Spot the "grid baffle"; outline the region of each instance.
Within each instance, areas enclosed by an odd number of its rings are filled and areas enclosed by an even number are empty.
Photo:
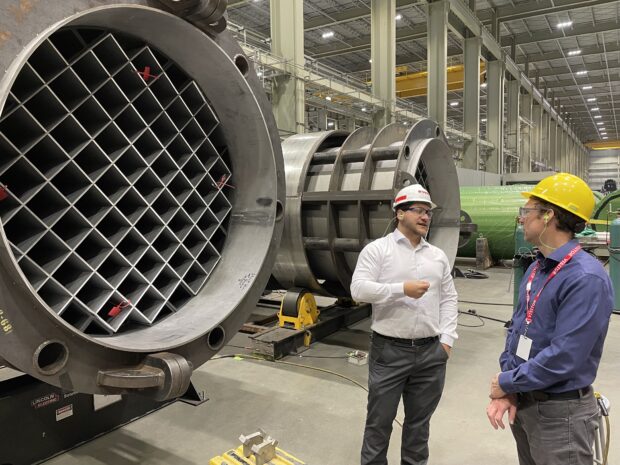
[[[40,45],[20,71],[0,116],[0,189],[8,194],[0,202],[0,216],[14,256],[33,288],[53,312],[80,331],[90,334],[113,334],[153,324],[169,314],[180,310],[204,285],[220,259],[227,232],[228,219],[231,209],[231,172],[218,119],[198,85],[170,59],[151,46],[125,34],[89,28],[63,28]]]

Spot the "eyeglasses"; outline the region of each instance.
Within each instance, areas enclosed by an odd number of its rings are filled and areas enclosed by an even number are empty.
[[[519,217],[522,218],[528,215],[530,212],[535,211],[542,211],[544,210],[539,207],[520,207],[519,210]]]
[[[421,207],[417,207],[413,206],[413,207],[408,208],[407,211],[411,211],[420,216],[427,215],[429,219],[433,217],[433,212],[429,209],[428,209]]]

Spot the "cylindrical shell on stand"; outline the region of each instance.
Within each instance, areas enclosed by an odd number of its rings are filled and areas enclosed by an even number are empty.
[[[460,205],[456,170],[450,149],[441,130],[434,121],[423,120],[410,127],[401,123],[394,123],[379,129],[363,127],[350,134],[342,131],[321,132],[292,136],[283,142],[287,189],[286,226],[273,275],[281,288],[304,287],[316,293],[337,296],[349,296],[351,277],[360,251],[369,242],[388,233],[393,225],[394,213],[391,206],[395,195],[401,188],[418,182],[428,189],[434,202],[439,206],[432,219],[428,240],[444,250],[453,263],[458,243]]]
[[[192,370],[208,360],[243,324],[268,280],[283,227],[284,175],[281,148],[273,116],[259,81],[237,43],[227,31],[202,30],[187,21],[155,7],[160,2],[69,0],[61,2],[33,2],[28,10],[0,6],[0,30],[6,31],[0,51],[0,214],[2,222],[0,248],[0,356],[17,369],[62,388],[93,393],[140,391],[162,399],[181,394]]]

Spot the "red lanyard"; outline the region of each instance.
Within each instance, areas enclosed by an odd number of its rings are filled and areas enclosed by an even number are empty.
[[[550,274],[541,288],[537,293],[531,305],[530,304],[530,295],[532,283],[537,273],[540,263],[541,262],[537,262],[528,279],[526,287],[526,306],[527,310],[525,319],[526,327],[525,331],[527,334],[527,330],[533,319],[536,305],[539,298],[544,288],[574,256],[581,249],[581,245],[577,245],[559,262]]]

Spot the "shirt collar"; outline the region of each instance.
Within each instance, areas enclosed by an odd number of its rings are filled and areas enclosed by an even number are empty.
[[[401,241],[405,243],[411,247],[413,247],[410,242],[408,238],[402,234],[401,230],[395,229],[392,234],[395,241],[397,242],[401,242]],[[420,244],[415,249],[419,248],[428,247],[429,243],[422,237],[420,241]]]
[[[537,254],[537,258],[542,261],[548,259],[558,263],[575,247],[579,244],[577,240],[572,240],[555,250],[550,254],[546,257],[539,251]]]
[[[578,240],[571,240],[551,253],[548,258],[549,258],[559,263],[572,249],[578,245]]]

